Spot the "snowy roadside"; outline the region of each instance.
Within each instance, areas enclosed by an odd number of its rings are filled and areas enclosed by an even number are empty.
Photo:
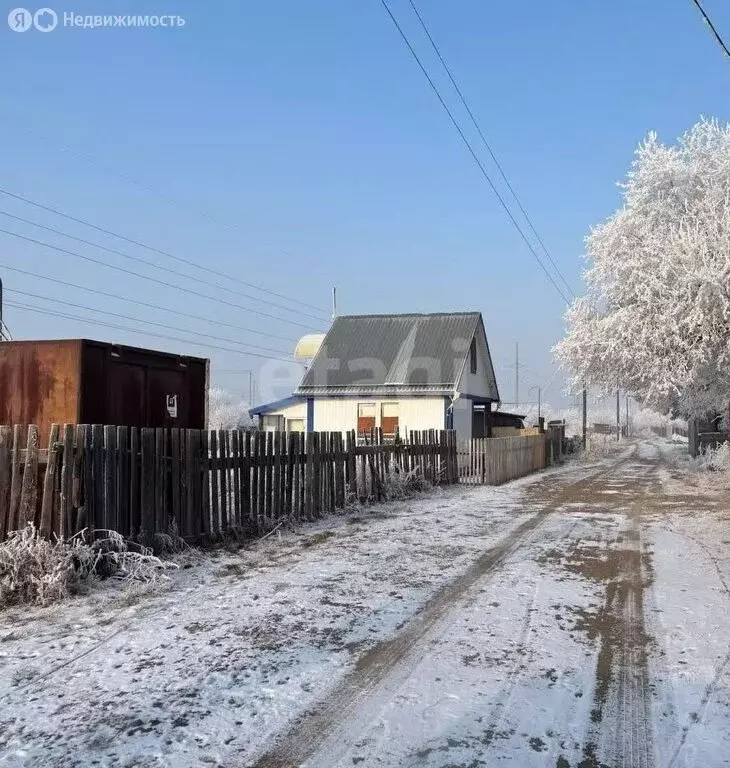
[[[655,650],[650,658],[651,678],[656,680],[657,718],[666,737],[657,742],[661,766],[718,765],[730,746],[730,620],[730,504],[727,500],[726,479],[714,473],[699,473],[688,460],[686,446],[665,446],[661,450],[669,464],[660,467],[658,492],[648,516],[645,539],[652,560],[654,582],[661,587],[651,591],[651,604],[647,607],[654,625]]]
[[[6,765],[194,766],[208,764],[244,764],[254,751],[314,702],[353,665],[359,652],[394,634],[440,586],[449,581],[495,541],[509,533],[532,508],[525,500],[531,488],[567,474],[577,479],[601,466],[601,462],[582,466],[565,466],[499,488],[447,489],[413,501],[369,508],[349,516],[326,519],[234,554],[216,553],[199,565],[174,574],[170,592],[155,597],[108,586],[52,609],[8,612],[0,617],[0,763]]]

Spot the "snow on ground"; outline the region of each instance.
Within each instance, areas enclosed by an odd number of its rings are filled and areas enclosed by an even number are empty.
[[[730,623],[727,616],[730,603],[730,508],[723,478],[696,474],[686,456],[686,448],[663,447],[663,454],[672,464],[661,473],[661,484],[647,529],[653,567],[652,616],[656,649],[650,660],[652,677],[662,682],[657,688],[662,718],[667,726],[666,739],[658,742],[660,765],[671,767],[726,765],[730,751]]]
[[[9,765],[187,766],[245,761],[254,749],[322,695],[331,683],[352,666],[359,652],[396,632],[439,587],[464,569],[482,551],[517,525],[527,511],[520,504],[522,492],[536,483],[571,472],[578,477],[595,470],[595,464],[575,469],[558,469],[502,487],[439,490],[415,501],[373,507],[345,517],[330,518],[235,553],[213,553],[203,564],[175,573],[170,593],[150,598],[108,585],[87,596],[47,610],[17,610],[0,615],[0,764]]]
[[[574,764],[582,759],[583,730],[593,704],[594,672],[598,648],[579,629],[585,619],[580,606],[595,607],[602,601],[599,585],[553,567],[554,542],[569,549],[588,523],[569,516],[551,521],[536,540],[510,558],[496,577],[470,595],[468,603],[440,626],[394,693],[389,686],[352,715],[351,722],[370,723],[363,730],[353,729],[349,744],[338,731],[307,765],[324,768],[361,763],[366,766],[487,766],[519,756],[519,766],[555,765],[560,758]],[[617,522],[608,516],[601,524],[613,529]]]
[[[730,617],[730,514],[725,491],[702,478],[683,457],[686,447],[656,438],[623,444],[599,461],[579,461],[499,488],[449,488],[412,501],[363,509],[263,541],[237,553],[218,552],[175,574],[169,593],[151,596],[105,584],[90,595],[47,610],[18,610],[0,615],[0,766],[203,766],[401,767],[614,765],[720,766],[730,751]]]

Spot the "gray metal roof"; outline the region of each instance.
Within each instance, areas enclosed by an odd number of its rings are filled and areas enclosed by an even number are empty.
[[[395,394],[399,393],[438,394],[455,390],[473,335],[481,321],[480,312],[459,313],[343,316],[336,318],[319,351],[296,393],[300,395],[333,394]]]

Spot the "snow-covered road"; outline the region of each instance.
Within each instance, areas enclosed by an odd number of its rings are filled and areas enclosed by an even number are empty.
[[[722,766],[730,762],[730,512],[722,495],[699,491],[675,459],[684,449],[658,440],[635,443],[602,462],[564,467],[499,488],[451,489],[419,500],[327,520],[240,553],[228,553],[177,574],[171,592],[151,598],[107,588],[51,611],[17,612],[0,616],[0,765],[204,766],[434,766],[493,766]]]

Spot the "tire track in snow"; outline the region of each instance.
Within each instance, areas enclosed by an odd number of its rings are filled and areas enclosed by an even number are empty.
[[[631,504],[627,528],[620,546],[610,550],[606,564],[607,571],[614,574],[606,578],[606,594],[603,606],[592,619],[593,629],[600,639],[591,723],[585,739],[582,765],[593,767],[608,765],[623,768],[649,768],[654,765],[654,758],[648,659],[649,636],[645,628],[644,609],[644,592],[646,581],[640,523],[641,509],[648,495],[649,487],[645,485],[642,495]],[[646,462],[647,471],[634,480],[644,483],[656,468],[654,462]]]
[[[571,483],[557,486],[557,496],[521,523],[499,543],[487,550],[456,579],[440,588],[416,615],[412,617],[400,633],[365,652],[358,660],[355,667],[316,708],[303,714],[288,732],[282,734],[270,749],[250,764],[251,768],[292,768],[302,765],[317,754],[316,766],[340,765],[339,758],[357,737],[361,723],[367,722],[372,713],[365,710],[378,710],[384,702],[390,701],[422,656],[422,643],[451,612],[460,608],[460,604],[470,589],[496,571],[511,554],[528,542],[530,537],[549,516],[567,502],[576,499],[585,486],[627,462],[633,453],[623,455],[612,464]],[[543,487],[532,490],[543,494],[547,488]]]

